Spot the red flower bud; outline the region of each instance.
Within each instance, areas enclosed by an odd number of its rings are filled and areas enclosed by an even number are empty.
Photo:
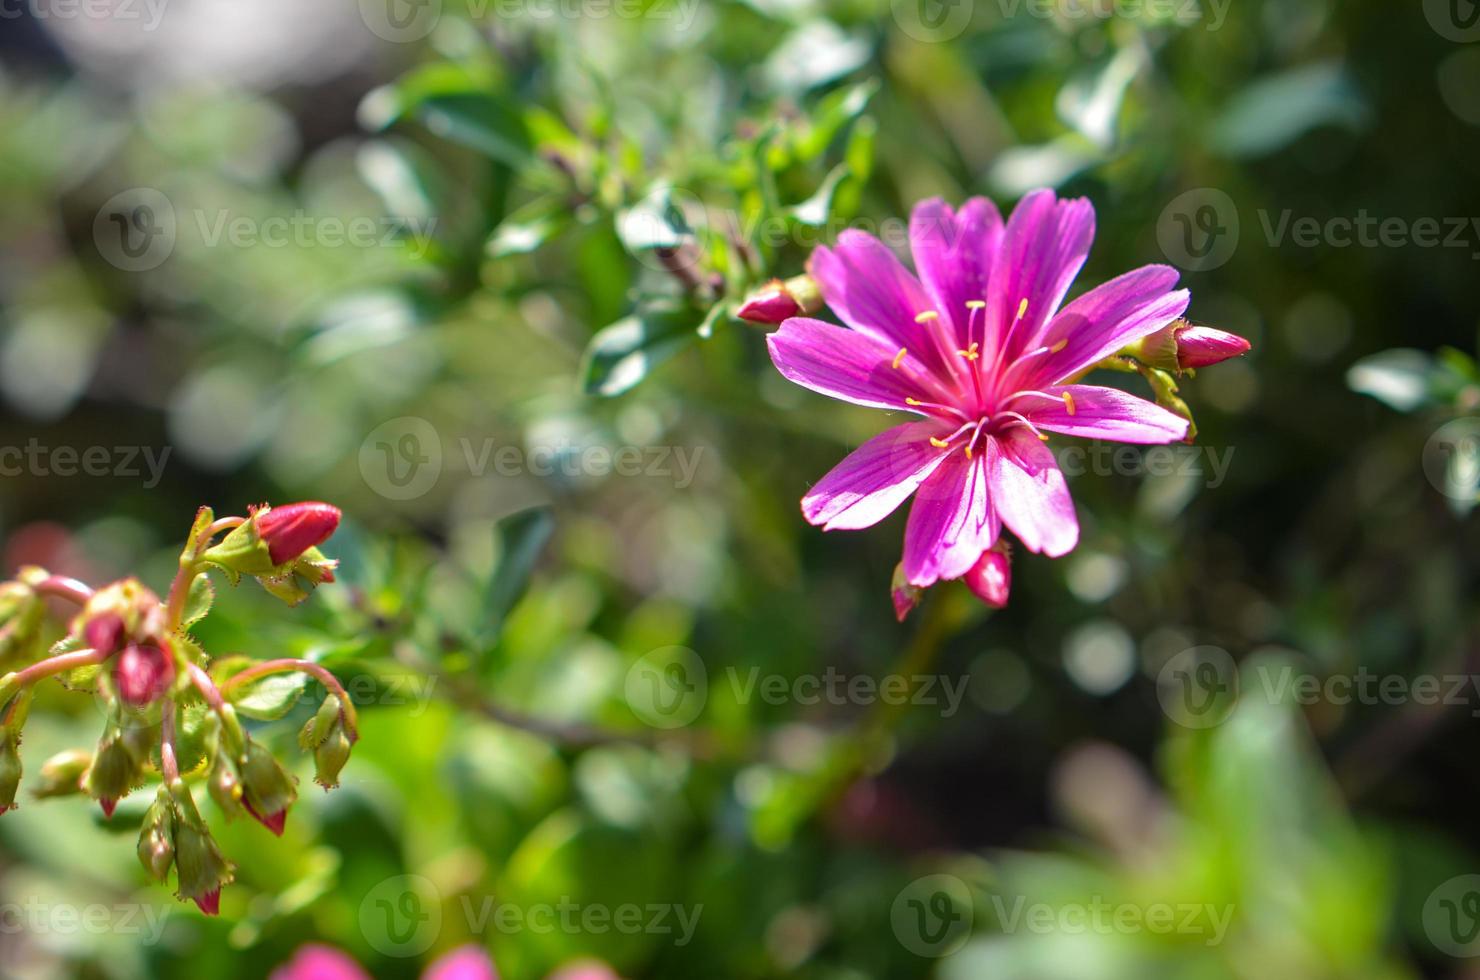
[[[908,615],[921,600],[924,590],[910,584],[905,576],[902,563],[898,563],[894,572],[891,585],[891,597],[898,621],[903,622]]]
[[[92,618],[86,624],[84,632],[85,641],[89,647],[101,654],[110,655],[117,649],[123,638],[125,630],[125,624],[121,616],[115,613],[103,613]]]
[[[112,798],[105,797],[98,800],[100,806],[105,815],[105,819],[110,819],[114,812],[117,804],[117,800]]]
[[[748,296],[737,312],[739,318],[750,322],[764,324],[780,324],[785,320],[802,312],[802,308],[780,280],[772,280]]]
[[[1247,339],[1232,333],[1205,326],[1192,325],[1176,330],[1177,359],[1180,368],[1184,370],[1209,366],[1230,358],[1242,355],[1251,349],[1251,344]]]
[[[256,519],[258,533],[267,545],[271,562],[275,565],[281,565],[298,557],[310,548],[315,547],[329,538],[337,528],[341,515],[340,509],[326,503],[309,501],[290,504],[272,508]]]
[[[193,900],[204,914],[208,916],[215,916],[219,914],[220,900],[220,886],[193,898]]]
[[[244,797],[242,803],[248,813],[276,836],[282,837],[288,812],[286,808],[267,815],[260,814]]]
[[[141,708],[153,703],[169,688],[175,677],[175,665],[172,657],[158,646],[151,644],[130,644],[119,653],[113,671],[113,680],[120,697],[127,704],[136,708]]]
[[[983,553],[976,563],[964,576],[964,580],[973,593],[985,604],[993,608],[1004,608],[1008,603],[1011,581],[1011,561],[1004,544],[1000,542]]]

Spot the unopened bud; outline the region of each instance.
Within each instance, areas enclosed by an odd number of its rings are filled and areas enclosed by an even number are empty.
[[[967,586],[983,603],[992,608],[1003,608],[1008,604],[1011,582],[1011,561],[1007,545],[999,540],[993,547],[986,550],[964,577]]]
[[[83,781],[92,760],[92,753],[84,749],[71,749],[53,756],[41,766],[37,785],[33,786],[32,793],[37,799],[78,794],[84,792]]]
[[[763,324],[779,324],[791,317],[815,312],[822,307],[821,293],[815,281],[808,275],[801,275],[785,281],[773,279],[750,294],[735,314],[745,321]]]
[[[18,751],[19,733],[8,729],[0,729],[0,815],[16,806],[15,799],[22,774],[22,766]]]
[[[330,735],[315,749],[315,781],[326,790],[338,786],[339,775],[351,755],[352,743],[345,730],[341,719],[336,719]]]
[[[1127,346],[1122,352],[1151,367],[1175,373],[1208,366],[1245,353],[1251,349],[1251,343],[1241,336],[1211,327],[1196,325],[1183,318],[1179,318],[1161,329]]]
[[[234,767],[223,751],[217,751],[207,776],[207,785],[208,793],[226,819],[232,820],[242,812],[243,789]]]
[[[339,698],[331,693],[325,699],[316,713],[304,726],[299,735],[299,746],[306,751],[314,750],[329,737],[332,726],[339,722],[342,709]]]
[[[280,567],[295,561],[332,535],[340,520],[340,511],[331,505],[319,502],[302,502],[275,507],[255,508],[248,520],[234,529],[216,545],[205,552],[203,557],[232,573],[259,576],[281,571]]]
[[[294,781],[268,750],[257,743],[249,740],[244,758],[240,767],[243,794],[242,802],[251,816],[276,835],[282,836],[288,809],[297,797]]]
[[[903,564],[899,562],[894,571],[891,586],[891,596],[898,622],[902,622],[921,600],[923,594],[923,590],[909,583],[904,571]]]
[[[171,792],[175,805],[174,860],[177,871],[178,897],[194,901],[204,914],[211,916],[219,914],[220,889],[233,880],[233,867],[224,857],[203,823],[183,783],[177,781]]]
[[[117,612],[110,611],[92,617],[86,620],[83,630],[84,639],[87,646],[102,655],[110,655],[117,650],[125,635],[125,621]]]
[[[140,861],[155,879],[164,882],[175,859],[176,818],[174,801],[166,787],[161,786],[155,800],[146,812],[142,822],[137,852]]]
[[[113,681],[121,699],[131,707],[140,708],[150,705],[169,689],[175,678],[176,668],[172,654],[157,644],[128,644],[118,655],[113,670]]]
[[[0,585],[0,665],[30,660],[41,639],[41,631],[45,618],[45,603],[25,581],[13,581]]]
[[[127,745],[124,736],[115,728],[100,741],[85,781],[87,793],[98,801],[106,817],[111,817],[118,800],[125,796],[143,780],[143,767]]]

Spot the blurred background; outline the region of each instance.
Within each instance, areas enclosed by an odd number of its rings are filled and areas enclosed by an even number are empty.
[[[250,583],[224,593],[197,636],[212,653],[313,657],[337,672],[360,704],[363,737],[333,794],[304,785],[284,839],[206,814],[241,871],[212,920],[148,882],[132,846],[147,793],[135,793],[108,824],[84,799],[30,801],[0,819],[0,973],[7,977],[266,977],[307,941],[341,947],[377,978],[415,977],[437,955],[469,941],[490,950],[505,978],[543,978],[575,964],[595,976],[1093,980],[1480,977],[1480,871],[1475,521],[1480,465],[1475,286],[1480,259],[1480,7],[1463,0],[1394,4],[1324,0],[335,0],[17,0],[0,4],[0,522],[6,575],[28,562],[99,584],[133,572],[163,591],[195,509],[321,498],[343,507],[340,582],[287,612]],[[887,420],[791,386],[769,364],[762,330],[732,318],[737,300],[849,226],[894,238],[916,199],[987,194],[1003,207],[1043,184],[1094,201],[1099,234],[1077,290],[1151,261],[1181,267],[1194,319],[1250,337],[1254,352],[1182,382],[1200,429],[1197,446],[1164,455],[1087,450],[1071,482],[1084,535],[1064,560],[1018,554],[1011,607],[990,617],[963,588],[941,587],[901,626],[888,601],[904,518],[862,533],[822,535],[797,513],[805,488]],[[53,751],[95,742],[103,720],[91,698],[52,686],[33,710],[23,754],[30,773]],[[297,759],[293,736],[318,701],[297,691],[259,712],[255,732]]]

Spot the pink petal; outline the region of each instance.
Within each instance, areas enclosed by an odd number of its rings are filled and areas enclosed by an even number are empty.
[[[1114,388],[1085,385],[1067,385],[1045,389],[1046,394],[1056,396],[1051,400],[1035,396],[1022,398],[1015,406],[1039,428],[1074,436],[1106,439],[1128,443],[1155,444],[1173,442],[1185,438],[1188,428],[1187,420],[1147,400]],[[1072,414],[1067,403],[1062,397],[1067,392],[1074,406]]]
[[[1009,218],[996,261],[988,281],[986,316],[987,336],[991,342],[983,348],[995,354],[997,347],[1005,345],[1007,363],[1031,346],[1059,306],[1087,256],[1094,235],[1095,221],[1093,208],[1086,199],[1058,200],[1051,190],[1037,190],[1023,197]]]
[[[1041,346],[1051,347],[1062,341],[1066,344],[1060,351],[1024,360],[1018,387],[1032,387],[1058,382],[1087,368],[1126,345],[1165,326],[1184,313],[1189,301],[1187,290],[1171,291],[1178,278],[1176,270],[1167,266],[1150,265],[1124,274],[1089,291],[1068,304],[1048,326],[1041,340]]]
[[[916,322],[917,314],[935,309],[933,300],[920,282],[881,241],[863,232],[850,229],[842,232],[834,248],[817,247],[810,258],[808,269],[818,283],[826,305],[848,325],[891,349],[891,354],[902,347],[921,360],[933,373],[948,380],[955,377],[956,366],[945,354],[952,349],[948,330],[940,322]]]
[[[906,526],[903,561],[906,578],[910,584],[923,588],[934,584],[937,580],[958,578],[966,573],[997,537],[1000,527],[988,489],[989,456],[994,452],[986,439],[987,451],[968,460],[963,452],[951,452],[943,463],[919,486]]]
[[[477,946],[469,944],[455,949],[443,955],[433,962],[422,974],[421,980],[499,980],[496,968],[487,953]]]
[[[369,975],[348,955],[330,946],[310,943],[299,948],[289,962],[273,971],[270,980],[370,980]]]
[[[835,398],[861,405],[890,409],[917,410],[906,403],[907,397],[930,402],[939,399],[922,375],[919,362],[906,355],[897,369],[892,366],[898,351],[863,333],[809,318],[791,318],[766,338],[773,362],[783,376],[800,385]]]
[[[992,501],[1001,519],[1030,551],[1058,557],[1070,552],[1077,544],[1079,529],[1073,504],[1065,481],[1050,450],[1025,427],[1016,426],[995,437],[1001,451],[993,454],[990,482]]]
[[[872,526],[891,514],[939,465],[947,452],[930,444],[930,437],[946,435],[942,425],[934,421],[920,421],[897,426],[870,439],[849,455],[821,479],[802,500],[803,514],[811,524],[823,526],[825,530],[858,529]]]
[[[971,301],[985,301],[988,277],[996,259],[1004,230],[1001,216],[995,205],[985,198],[978,197],[967,200],[956,213],[942,199],[934,198],[917,204],[911,215],[910,226],[911,249],[917,272],[934,298],[938,312],[953,325],[956,348],[965,349],[973,341],[983,339],[967,335],[970,312],[966,304]]]
[[[605,963],[595,960],[577,960],[562,966],[546,980],[620,980],[619,976]]]

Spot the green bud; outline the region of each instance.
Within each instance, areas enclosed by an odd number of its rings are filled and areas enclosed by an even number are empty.
[[[223,856],[204,824],[183,782],[177,780],[170,790],[175,811],[173,842],[178,884],[178,897],[194,901],[206,915],[216,915],[219,910],[220,888],[233,880],[234,867]]]
[[[250,814],[275,834],[281,836],[289,805],[296,801],[297,794],[294,780],[282,767],[270,751],[249,739],[246,752],[239,766],[243,792],[242,802]]]
[[[155,800],[146,812],[142,823],[137,852],[140,861],[153,877],[164,882],[175,859],[176,808],[168,789],[161,785]]]
[[[226,819],[231,820],[240,815],[242,808],[241,804],[243,789],[234,767],[224,751],[218,751],[214,757],[207,778],[208,792]]]
[[[340,722],[341,708],[339,698],[331,693],[321,705],[316,715],[307,722],[300,733],[299,740],[300,747],[306,751],[318,748],[330,735],[331,727]]]
[[[274,565],[270,557],[268,546],[260,534],[257,519],[255,515],[228,533],[220,542],[200,555],[203,559],[220,567],[234,583],[244,574],[255,576],[274,572]]]
[[[92,753],[84,749],[71,749],[53,756],[44,763],[40,769],[38,785],[33,788],[33,795],[38,799],[83,793],[83,780],[92,761]]]
[[[35,659],[45,617],[45,602],[29,585],[19,581],[0,583],[0,665],[21,664]]]
[[[330,734],[314,751],[316,771],[314,780],[326,790],[337,787],[339,774],[349,759],[352,745],[340,719],[336,718]]]
[[[101,740],[86,778],[86,789],[89,795],[98,800],[106,816],[111,816],[117,800],[125,796],[142,781],[144,774],[143,767],[126,742],[124,735],[115,727]]]
[[[4,813],[15,806],[15,799],[22,773],[22,766],[18,751],[19,733],[8,729],[0,729],[0,813]]]

